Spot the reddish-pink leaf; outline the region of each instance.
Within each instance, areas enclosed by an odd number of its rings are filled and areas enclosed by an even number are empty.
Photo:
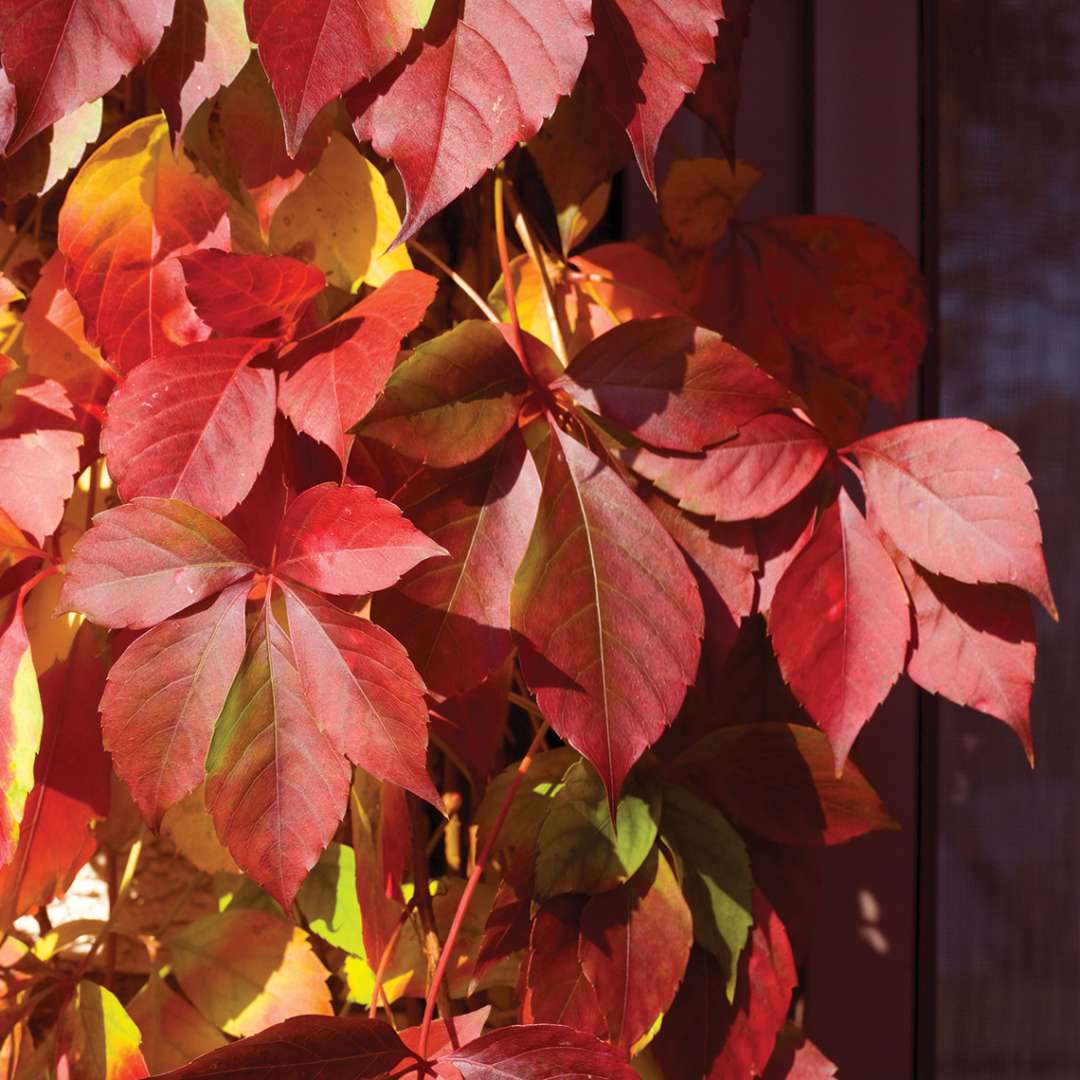
[[[147,67],[148,79],[163,108],[174,136],[180,135],[199,106],[237,76],[249,58],[252,48],[245,29],[241,0],[175,0],[175,11],[171,22]]]
[[[483,1036],[448,1056],[467,1080],[636,1080],[637,1074],[620,1054],[610,1046],[588,1035],[554,1023],[503,1027]]]
[[[79,449],[84,439],[78,432],[63,430],[35,430],[7,438],[0,438],[0,507],[18,527],[36,538],[39,543],[55,531],[63,515],[64,503],[73,494],[75,473],[79,470]]]
[[[681,754],[672,767],[676,775],[687,778],[739,826],[775,843],[812,846],[840,844],[875,830],[896,828],[879,796],[851,760],[846,763],[842,775],[836,776],[834,755],[825,734],[807,725],[767,722],[718,726]]]
[[[823,512],[814,535],[788,568],[775,590],[768,629],[782,673],[794,694],[832,743],[839,772],[857,735],[889,691],[902,670],[911,631],[910,602],[894,563],[845,491],[841,490],[837,501]]]
[[[726,993],[726,971],[709,953],[697,947],[693,950],[683,987],[651,1047],[666,1075],[691,1080],[744,1080],[761,1075],[771,1058],[778,1031],[783,1027],[796,981],[794,958],[784,927],[759,892],[754,895],[755,928],[742,959],[734,1003],[729,1003]]]
[[[426,1059],[433,1064],[433,1073],[444,1080],[460,1080],[461,1074],[446,1058],[448,1054],[458,1050],[481,1036],[492,1006],[485,1006],[470,1013],[432,1022],[426,1048]],[[415,1054],[420,1048],[420,1027],[409,1027],[398,1032],[403,1042]]]
[[[47,671],[39,680],[45,724],[34,769],[35,785],[26,802],[15,856],[0,871],[0,925],[9,926],[16,917],[51,901],[55,895],[66,890],[82,865],[93,855],[96,845],[89,825],[109,813],[111,762],[102,747],[96,707],[105,682],[105,668],[99,653],[99,642],[92,627],[85,625],[78,631],[70,654]]]
[[[607,1022],[607,1039],[627,1052],[670,1007],[684,976],[693,941],[693,917],[666,858],[656,848],[630,882],[589,899],[581,915],[581,937],[579,945],[580,967],[595,991],[600,1010]]]
[[[4,71],[0,67],[0,152],[5,149],[14,130],[17,117],[17,98],[15,88]]]
[[[210,1080],[214,1077],[228,1076],[236,1080],[263,1080],[272,1073],[287,1074],[293,1080],[363,1080],[383,1077],[412,1056],[395,1031],[385,1022],[353,1016],[333,1017],[310,1015],[294,1017],[254,1035],[211,1052],[180,1068],[158,1075],[156,1080]]]
[[[353,93],[351,104],[358,116],[354,126],[359,139],[370,140],[377,153],[394,161],[405,185],[407,209],[399,239],[405,239],[506,156],[513,146],[532,137],[555,108],[559,97],[573,88],[584,61],[591,25],[589,0],[465,0],[455,26],[449,23],[459,9],[452,6],[439,10],[403,59]]]
[[[828,454],[828,447],[819,431],[786,413],[774,412],[757,417],[742,426],[735,437],[708,449],[704,454],[688,455],[659,454],[644,448],[629,452],[630,465],[663,491],[677,499],[681,508],[726,522],[765,517],[787,504],[812,481]]]
[[[644,180],[652,191],[656,191],[655,156],[660,137],[687,94],[695,90],[705,65],[714,60],[714,39],[719,21],[724,18],[725,0],[683,0],[675,5],[658,0],[596,0],[592,8],[596,31],[590,46],[586,71],[596,79],[607,109],[618,124],[625,127]]]
[[[172,151],[165,122],[159,115],[142,118],[117,133],[88,159],[70,187],[60,214],[58,244],[67,261],[66,285],[76,299],[86,321],[86,332],[112,365],[125,373],[144,361],[209,336],[209,329],[198,317],[184,291],[183,271],[177,257],[201,247],[221,245],[229,239],[228,198],[216,184],[198,174],[185,156]]]
[[[224,517],[244,498],[252,487],[273,441],[276,391],[272,372],[248,366],[265,343],[250,339],[200,341],[178,351],[149,360],[134,370],[110,397],[101,446],[121,497],[129,500],[142,495],[177,500],[217,517]]]
[[[778,1037],[773,1056],[762,1080],[831,1080],[838,1075],[837,1066],[826,1057],[811,1040],[806,1038],[801,1028],[789,1023]]]
[[[173,12],[173,0],[37,0],[30,6],[23,0],[0,0],[0,52],[5,73],[14,85],[18,103],[17,126],[6,149],[12,154],[33,136],[89,100],[101,97],[156,48]]]
[[[388,588],[421,561],[447,552],[416,529],[394,504],[377,497],[372,489],[357,485],[324,483],[308,489],[291,502],[279,530],[275,571],[322,593],[364,595]]]
[[[525,986],[521,1007],[521,1018],[524,1023],[560,1023],[602,1038],[608,1033],[607,1021],[601,1012],[596,992],[586,976],[578,953],[582,914],[589,898],[582,895],[567,894],[547,901],[537,912],[528,941],[529,950]]]
[[[790,503],[773,514],[752,523],[760,559],[759,593],[756,608],[765,613],[770,610],[776,586],[791,563],[809,540],[813,532],[820,498],[819,483],[813,483]]]
[[[422,26],[430,6],[419,0],[245,0],[245,11],[251,39],[258,45],[259,57],[273,87],[282,112],[288,153],[295,156],[303,137],[317,113],[328,103],[364,79],[374,77],[408,44],[414,28]]]
[[[515,573],[527,548],[540,496],[540,477],[520,435],[514,432],[497,448],[479,461],[450,472],[424,471],[396,495],[396,501],[416,527],[448,550],[448,556],[431,560],[407,574],[394,589],[380,594],[373,603],[373,616],[403,642],[429,689],[447,697],[471,689],[498,668],[511,652],[510,595]]]
[[[352,440],[347,431],[367,414],[386,384],[404,337],[417,326],[436,295],[436,279],[419,271],[402,271],[331,323],[303,339],[281,355],[289,373],[282,378],[278,404],[296,429],[329,446],[345,466]]]
[[[449,468],[474,460],[495,446],[514,426],[530,385],[500,329],[488,322],[468,319],[436,338],[425,342],[392,371],[383,395],[355,432],[383,443],[410,458],[437,468]]]
[[[734,167],[735,161],[735,117],[740,98],[740,84],[739,73],[743,45],[749,31],[751,0],[724,0],[724,19],[719,25],[715,42],[716,60],[704,69],[696,90],[688,103],[689,108],[706,121],[720,140],[724,152]]]
[[[423,698],[424,686],[403,647],[391,635],[368,620],[351,615],[307,590],[284,588],[290,633],[299,679],[312,714],[335,747],[376,778],[401,786],[439,807],[440,800],[427,771],[427,709]]]
[[[245,658],[218,720],[206,761],[206,803],[218,834],[240,867],[288,910],[302,882],[332,838],[342,818],[348,798],[349,770],[345,761],[320,728],[304,689],[291,640],[273,613],[269,595],[249,637]]]
[[[243,545],[229,529],[204,513],[182,503],[166,499],[142,498],[96,515],[92,528],[76,542],[60,596],[60,610],[81,612],[103,627],[148,628],[251,574],[253,569]]]
[[[851,447],[861,466],[870,507],[883,529],[909,558],[929,570],[968,583],[990,582],[1014,585],[1033,594],[1053,617],[1057,617],[1042,550],[1042,534],[1034,495],[1029,486],[1030,475],[1019,457],[1017,446],[1006,436],[978,422],[963,418],[916,422],[864,438]]]
[[[530,544],[516,580],[512,600],[512,624],[521,640],[523,673],[556,732],[594,763],[614,801],[630,768],[673,719],[697,673],[705,617],[696,583],[677,546],[612,468],[552,424],[541,504]]]
[[[487,782],[498,770],[503,762],[503,746],[505,738],[508,706],[507,696],[511,690],[513,659],[509,656],[503,666],[469,692],[429,704],[431,735],[467,773],[477,794],[481,794]]]
[[[674,317],[625,322],[594,340],[577,355],[555,387],[566,391],[580,404],[617,422],[644,442],[664,450],[697,451],[735,435],[738,428],[766,412],[787,405],[790,395],[746,356],[712,332],[698,327],[690,318]]]
[[[246,633],[244,615],[248,584],[242,583],[226,589],[211,606],[160,623],[133,642],[111,668],[100,706],[103,738],[115,766],[147,822],[157,830],[166,810],[196,788],[204,778],[203,766],[215,725],[244,655]]]
[[[181,257],[187,293],[199,316],[214,332],[225,337],[249,337],[282,338],[290,336],[314,297],[326,286],[325,277],[319,269],[286,256],[242,255],[207,248]]]
[[[911,679],[928,692],[937,693],[958,704],[969,706],[1002,720],[1016,732],[1030,761],[1034,758],[1030,717],[1030,705],[1035,672],[1035,626],[1029,600],[1023,593],[1008,586],[977,586],[938,576],[912,564],[902,553],[893,555],[908,590],[916,618],[916,634],[906,670]]]

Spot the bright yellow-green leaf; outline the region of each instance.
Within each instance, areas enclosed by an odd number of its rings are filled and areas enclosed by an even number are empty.
[[[271,250],[314,263],[325,272],[330,283],[354,292],[363,284],[379,286],[398,271],[413,268],[405,245],[386,251],[400,230],[400,217],[381,174],[344,135],[334,132],[318,164],[276,210],[269,229]]]
[[[297,905],[311,930],[326,941],[357,957],[364,957],[360,909],[356,894],[356,862],[353,848],[333,841],[328,847],[302,885],[297,897]]]

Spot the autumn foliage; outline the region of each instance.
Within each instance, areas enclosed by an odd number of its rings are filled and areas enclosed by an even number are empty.
[[[876,226],[837,216],[745,220],[740,207],[758,174],[734,156],[733,127],[748,0],[119,0],[0,0],[0,192],[4,200],[0,381],[0,1061],[10,1077],[422,1077],[706,1080],[834,1076],[834,1067],[790,1020],[819,852],[894,823],[848,752],[899,677],[1008,723],[1031,757],[1032,597],[1054,615],[1029,477],[1010,439],[971,418],[925,421],[865,434],[870,402],[904,409],[927,337],[927,304],[914,260]],[[155,928],[133,922],[140,857],[160,832],[189,862],[190,887]],[[637,169],[658,198],[663,230],[638,242],[593,243],[623,169]],[[53,925],[47,907],[91,860],[109,877],[109,917]],[[663,129],[684,103],[712,127],[730,158],[657,160]],[[195,918],[187,905],[199,889],[216,900]],[[118,968],[121,944],[141,959]]]

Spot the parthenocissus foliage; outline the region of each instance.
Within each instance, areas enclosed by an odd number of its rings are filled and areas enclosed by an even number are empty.
[[[732,136],[748,0],[0,0],[0,189],[4,202],[0,298],[0,1062],[7,1077],[186,1077],[729,1078],[832,1077],[835,1068],[789,1019],[819,852],[893,823],[848,751],[903,672],[920,686],[1010,724],[1028,755],[1035,646],[1030,598],[1055,613],[1028,474],[1009,439],[972,418],[924,421],[864,435],[869,403],[904,408],[926,338],[926,300],[914,260],[876,226],[837,216],[746,220],[740,208],[758,173],[735,158]],[[637,242],[601,242],[613,180],[636,167],[658,198],[662,230]],[[713,128],[728,157],[656,163],[664,128],[684,103]],[[140,923],[143,859],[155,846],[180,851],[183,885],[164,918]],[[107,878],[109,917],[55,922],[55,900],[91,860]]]

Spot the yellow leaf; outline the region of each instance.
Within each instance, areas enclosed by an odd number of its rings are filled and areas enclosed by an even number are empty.
[[[239,873],[239,868],[217,836],[209,813],[205,808],[202,784],[197,789],[169,809],[162,820],[162,831],[172,841],[179,853],[200,870],[211,874],[220,872]]]
[[[364,284],[378,287],[397,271],[413,268],[404,244],[387,251],[400,229],[400,217],[382,175],[343,134],[334,132],[317,166],[306,176],[300,185],[279,204],[270,226],[270,249],[313,263],[325,272],[330,283],[355,292]]]
[[[714,158],[681,159],[673,163],[663,184],[660,195],[661,218],[667,231],[680,245],[697,250],[708,249],[720,240],[744,199],[760,178],[761,172],[744,162],[737,162],[734,171],[726,160]]]
[[[141,1035],[138,1028],[127,1014],[117,998],[105,988],[89,980],[82,980],[60,1019],[61,1043],[67,1054],[70,1080],[131,1080],[149,1075],[140,1050]]]

